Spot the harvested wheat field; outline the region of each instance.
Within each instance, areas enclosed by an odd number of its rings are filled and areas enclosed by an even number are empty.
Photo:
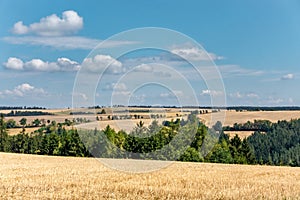
[[[77,158],[55,157],[0,153],[1,162],[0,171],[0,199],[300,199],[300,168],[263,166],[251,166],[199,163],[174,163],[165,168],[157,171],[139,174],[116,171],[106,167],[98,161],[92,158]],[[129,161],[122,161],[126,165]],[[158,161],[151,161],[154,163]]]
[[[213,117],[214,121],[222,121],[224,126],[231,126],[235,123],[245,123],[248,121],[254,122],[252,121],[257,120],[268,120],[272,122],[276,122],[279,120],[286,120],[288,121],[292,119],[296,119],[300,118],[300,111],[246,111],[242,112],[230,111],[226,111],[222,110],[221,112],[212,113],[201,115],[198,116],[205,121],[206,125],[210,125],[209,123]]]
[[[10,128],[12,129],[8,129],[8,134],[11,135],[16,135],[21,133],[23,129],[24,128]],[[32,133],[40,128],[41,127],[32,127],[28,128],[25,128],[25,133],[29,133],[28,134]]]

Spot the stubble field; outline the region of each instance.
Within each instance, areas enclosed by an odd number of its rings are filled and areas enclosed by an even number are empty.
[[[232,165],[201,163],[174,163],[167,167],[154,172],[137,174],[116,171],[106,167],[98,161],[92,158],[77,158],[53,157],[32,155],[10,154],[0,153],[1,164],[0,169],[0,199],[116,199],[300,199],[300,168],[263,166]],[[131,160],[124,160],[122,164],[126,165]],[[155,164],[156,161],[151,161]]]

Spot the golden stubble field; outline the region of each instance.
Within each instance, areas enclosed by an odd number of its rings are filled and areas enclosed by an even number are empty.
[[[201,163],[181,163],[177,162],[163,169],[149,173],[142,173],[138,174],[116,171],[106,167],[98,161],[92,158],[74,158],[13,154],[0,153],[1,164],[0,167],[0,199],[110,199],[300,199],[300,168],[263,166],[232,165]],[[131,160],[124,160],[124,165]]]

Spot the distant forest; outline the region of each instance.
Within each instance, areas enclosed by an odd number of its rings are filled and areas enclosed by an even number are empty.
[[[29,106],[0,106],[0,110],[33,110],[42,109],[46,109],[45,107],[33,106],[29,107],[31,106],[27,107]]]
[[[19,134],[11,136],[7,134],[7,126],[2,114],[0,121],[0,151],[5,152],[65,156],[69,156],[119,158],[150,159],[187,161],[192,162],[205,162],[224,163],[247,164],[277,165],[300,166],[300,119],[288,121],[279,121],[275,124],[265,120],[257,120],[253,122],[248,122],[244,124],[237,124],[232,127],[224,127],[224,129],[244,130],[247,126],[247,130],[255,130],[254,134],[243,140],[237,136],[231,138],[223,132],[222,124],[218,122],[210,129],[200,122],[192,113],[187,120],[166,121],[161,125],[155,120],[149,127],[145,127],[141,120],[130,134],[123,131],[116,131],[108,126],[103,130],[94,130],[78,131],[72,128],[65,129],[66,126],[72,126],[73,122],[57,123],[54,121],[42,125],[36,132],[29,134],[25,134],[25,128]]]
[[[53,113],[38,111],[13,111],[12,109],[12,111],[6,114],[1,114],[6,117],[21,116],[33,116],[48,115],[54,115]]]

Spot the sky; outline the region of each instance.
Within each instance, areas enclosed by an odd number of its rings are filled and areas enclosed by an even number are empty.
[[[281,106],[300,106],[300,95],[297,91],[300,83],[300,2],[296,0],[284,1],[275,0],[253,1],[249,0],[243,1],[234,0],[222,1],[180,1],[160,0],[146,1],[134,0],[130,1],[116,0],[104,1],[92,0],[88,1],[46,0],[41,1],[29,0],[0,0],[0,106],[40,106],[53,108],[90,105],[90,104],[107,106],[120,104],[125,105],[188,105],[205,106],[220,105]]]

